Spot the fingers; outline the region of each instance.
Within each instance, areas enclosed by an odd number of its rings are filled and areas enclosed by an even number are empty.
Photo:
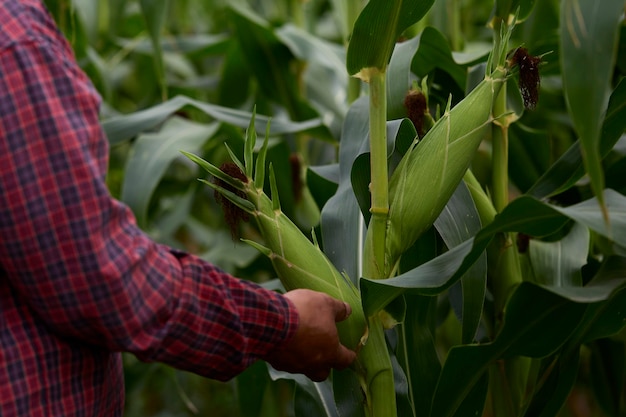
[[[351,307],[348,303],[332,298],[333,302],[333,307],[335,315],[335,321],[340,322],[348,318],[352,312]]]
[[[350,305],[327,294],[310,290],[300,289],[291,291],[285,294],[295,306],[298,312],[300,323],[294,337],[289,344],[272,353],[267,359],[273,366],[284,371],[303,374],[315,381],[324,381],[329,375],[332,368],[341,370],[347,368],[355,361],[357,354],[341,344],[335,323],[347,319],[352,311]]]
[[[335,361],[333,365],[333,368],[340,370],[344,369],[348,367],[355,361],[357,354],[343,345],[339,344],[337,353]]]

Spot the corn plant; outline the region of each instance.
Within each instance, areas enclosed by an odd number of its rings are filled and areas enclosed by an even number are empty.
[[[48,1],[106,102],[102,121],[112,146],[109,182],[112,192],[130,205],[144,229],[163,242],[192,249],[233,273],[281,290],[303,287],[324,291],[353,305],[353,318],[339,325],[343,343],[359,352],[356,364],[319,384],[257,364],[237,379],[238,404],[224,414],[248,416],[556,416],[583,415],[575,404],[585,403],[596,415],[617,416],[625,412],[626,204],[624,134],[626,115],[624,0],[518,0],[394,0],[197,2],[131,1],[72,2]],[[182,410],[216,410],[217,404],[184,374],[173,374],[179,400],[169,397],[163,412],[183,412],[171,405],[182,400]],[[232,204],[253,222],[235,226],[242,240],[232,243],[216,200]],[[137,397],[129,396],[129,415],[146,415],[132,409]],[[257,130],[265,135],[262,145],[255,146]],[[128,372],[143,368],[129,360]]]

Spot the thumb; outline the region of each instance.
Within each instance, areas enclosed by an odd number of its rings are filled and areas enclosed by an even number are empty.
[[[347,303],[333,298],[333,308],[335,315],[335,321],[338,322],[342,321],[348,318],[352,311],[351,306]]]
[[[338,350],[335,361],[333,367],[340,370],[347,368],[349,366],[355,361],[357,354],[353,351],[342,345],[339,345]]]

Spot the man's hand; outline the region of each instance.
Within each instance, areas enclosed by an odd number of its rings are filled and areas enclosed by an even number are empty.
[[[304,289],[297,289],[284,294],[295,306],[299,315],[299,325],[295,335],[286,345],[272,352],[264,359],[272,365],[275,369],[293,373],[302,373],[314,381],[323,381],[329,376],[331,368],[343,369],[349,366],[356,358],[356,353],[348,349],[340,343],[335,323],[346,319],[351,313],[351,309],[348,304],[323,293]]]

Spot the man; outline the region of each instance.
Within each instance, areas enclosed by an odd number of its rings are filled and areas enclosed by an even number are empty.
[[[146,361],[159,361],[218,380],[230,379],[258,359],[265,359],[281,370],[304,373],[314,380],[324,380],[332,367],[344,368],[354,360],[356,354],[339,344],[335,324],[350,314],[349,306],[324,294],[300,289],[282,296],[232,277],[196,257],[153,242],[137,228],[130,210],[109,195],[104,180],[108,155],[107,142],[98,121],[99,97],[83,72],[78,68],[69,46],[55,26],[40,0],[0,0],[0,413],[3,417],[74,416],[121,416],[123,407],[122,351],[131,352]]]

